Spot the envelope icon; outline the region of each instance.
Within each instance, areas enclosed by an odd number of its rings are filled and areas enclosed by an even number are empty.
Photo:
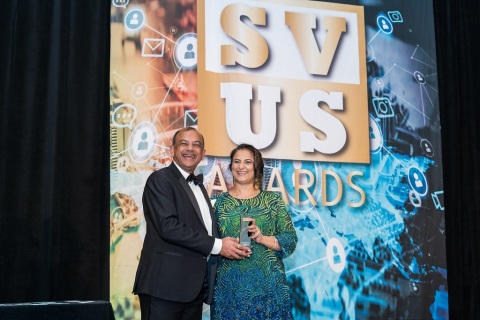
[[[142,56],[145,57],[163,57],[164,52],[165,40],[166,39],[152,38],[145,38],[143,42],[142,51]]]
[[[184,116],[184,127],[197,125],[198,116],[197,114],[197,110],[186,110]]]

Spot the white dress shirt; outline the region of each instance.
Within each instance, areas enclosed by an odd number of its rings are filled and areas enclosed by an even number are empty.
[[[194,194],[199,205],[201,212],[203,220],[209,235],[212,236],[212,220],[209,208],[205,198],[199,185],[195,185],[192,181],[188,183]],[[211,251],[211,254],[217,254],[221,251],[222,243],[221,239],[216,238],[214,245]],[[181,168],[174,162],[177,167],[182,174],[185,179],[190,175]]]

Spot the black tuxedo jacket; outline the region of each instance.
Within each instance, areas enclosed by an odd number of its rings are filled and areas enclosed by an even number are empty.
[[[208,285],[204,301],[210,304],[213,296],[213,283],[215,279],[217,256],[211,256],[208,262],[207,257],[211,251],[218,233],[212,207],[206,191],[203,185],[200,186],[209,206],[212,219],[212,236],[209,236],[203,221],[199,206],[192,190],[173,162],[169,167],[162,169],[151,174],[147,180],[142,199],[147,228],[133,290],[133,294],[145,294],[171,301],[188,302],[196,298],[204,285]]]

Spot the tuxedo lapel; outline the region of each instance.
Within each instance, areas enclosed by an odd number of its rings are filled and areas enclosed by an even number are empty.
[[[172,163],[169,167],[172,171],[177,180],[186,193],[189,199],[189,200],[193,206],[197,215],[204,226],[205,228],[205,223],[204,223],[200,208],[195,196],[191,188],[176,166],[173,162]]]

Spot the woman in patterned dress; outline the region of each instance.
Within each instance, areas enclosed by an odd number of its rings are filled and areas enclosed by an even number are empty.
[[[214,299],[211,309],[211,320],[226,320],[247,319],[264,320],[273,319],[277,320],[292,319],[292,314],[289,291],[283,259],[292,254],[296,247],[298,239],[287,207],[280,195],[274,192],[261,190],[264,164],[261,153],[251,145],[241,144],[231,152],[230,157],[231,162],[229,167],[233,175],[234,185],[229,191],[215,196],[215,213],[221,237],[238,237],[240,228],[240,218],[242,214],[248,214],[251,218],[252,223],[248,228],[252,239],[251,256],[242,260],[235,260],[220,258],[218,267],[214,293]]]

